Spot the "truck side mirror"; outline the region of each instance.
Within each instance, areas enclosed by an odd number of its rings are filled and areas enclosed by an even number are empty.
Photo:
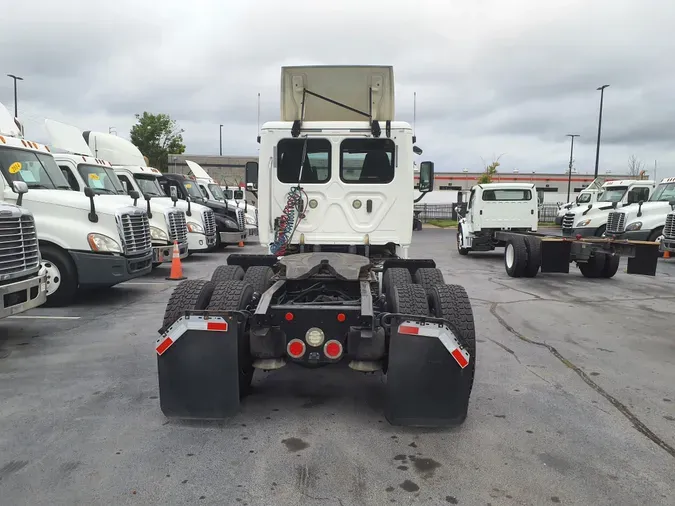
[[[258,186],[258,178],[259,166],[258,162],[254,161],[250,161],[245,163],[245,177],[246,187],[251,186],[253,190],[257,190]]]
[[[423,151],[420,147],[416,146],[413,146],[413,152],[418,155],[420,155],[424,152]]]
[[[434,181],[434,163],[430,161],[425,161],[420,163],[419,190],[421,193],[425,193],[433,191]]]
[[[137,203],[137,201],[140,197],[140,194],[136,190],[132,190],[128,192],[129,196],[133,199],[133,203],[135,207]]]
[[[170,189],[170,195],[171,199],[174,203],[174,208],[176,203],[178,199],[178,192],[176,187],[175,186],[171,186]]]
[[[22,202],[23,194],[28,193],[28,187],[26,182],[17,180],[13,182],[14,191],[18,194],[16,204],[17,206],[21,206]]]
[[[671,210],[675,210],[675,200],[672,200],[668,202],[668,203],[671,208]]]
[[[94,191],[91,187],[87,186],[85,186],[84,191],[84,195],[89,198],[93,198],[95,196],[95,192]]]

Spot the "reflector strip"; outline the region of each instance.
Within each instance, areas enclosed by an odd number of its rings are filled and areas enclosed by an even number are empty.
[[[418,335],[420,331],[420,328],[418,327],[403,324],[399,326],[399,333],[401,334],[414,335]]]
[[[160,344],[156,349],[157,353],[161,356],[173,343],[173,341],[170,337],[166,337]]]
[[[183,334],[189,330],[218,331],[227,332],[229,328],[228,322],[223,317],[213,317],[206,319],[201,316],[191,316],[189,317],[181,317],[162,334],[156,341],[156,352],[160,356],[168,350]]]
[[[430,323],[423,324],[407,321],[399,325],[398,334],[417,335],[427,337],[433,337],[438,338],[457,363],[463,369],[469,364],[470,356],[468,352],[461,346],[457,338],[451,330],[445,325]]]
[[[206,330],[213,331],[227,331],[228,329],[228,323],[226,322],[208,322]]]
[[[462,352],[458,347],[451,352],[451,354],[458,364],[462,369],[466,367],[469,363],[467,357],[464,356]]]

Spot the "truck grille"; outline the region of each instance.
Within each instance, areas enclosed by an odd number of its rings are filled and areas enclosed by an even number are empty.
[[[25,215],[14,217],[0,217],[0,278],[14,277],[38,267],[40,260],[38,242],[34,220],[32,216]]]
[[[240,209],[242,208],[237,208],[236,210],[237,222],[240,231],[243,231],[245,228],[245,215],[244,210]]]
[[[614,211],[609,213],[606,228],[606,232],[613,233],[620,233],[624,232],[625,228],[625,221],[626,217],[625,213],[621,212]]]
[[[171,242],[178,241],[178,243],[184,243],[187,239],[187,228],[185,215],[183,211],[172,211],[168,213],[169,231],[169,238]]]
[[[122,227],[122,233],[124,241],[124,248],[125,254],[132,255],[146,252],[152,247],[149,221],[145,212],[137,214],[124,214],[120,216],[120,220]]]
[[[667,215],[665,225],[663,231],[663,235],[667,238],[671,239],[675,239],[675,213],[671,213]]]
[[[216,234],[216,229],[215,216],[213,210],[209,209],[205,209],[203,213],[203,218],[205,235],[210,236]]]
[[[566,213],[563,218],[562,223],[562,228],[565,229],[572,229],[574,225],[575,214],[571,213]]]

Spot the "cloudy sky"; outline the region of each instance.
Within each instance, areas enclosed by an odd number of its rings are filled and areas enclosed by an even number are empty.
[[[657,177],[675,176],[675,55],[675,0],[433,0],[399,1],[342,0],[338,2],[250,0],[243,2],[208,0],[117,0],[113,2],[25,0],[2,6],[3,28],[0,32],[0,102],[13,108],[13,81],[3,74],[14,73],[26,79],[19,83],[19,115],[25,122],[27,137],[45,141],[43,123],[45,116],[87,129],[107,131],[110,126],[127,139],[136,112],[169,113],[183,129],[188,154],[218,154],[219,124],[223,123],[223,153],[235,155],[256,155],[257,93],[261,92],[261,121],[278,119],[280,66],[292,64],[381,64],[394,65],[398,119],[412,122],[413,92],[417,92],[417,137],[425,158],[436,161],[437,170],[481,170],[484,161],[501,154],[502,171],[552,172],[565,170],[569,159],[569,132],[582,135],[575,141],[575,167],[582,173],[593,172],[600,92],[595,88],[610,83],[605,92],[600,168],[616,174],[626,169],[630,154],[644,160],[653,176],[654,160],[658,161]]]

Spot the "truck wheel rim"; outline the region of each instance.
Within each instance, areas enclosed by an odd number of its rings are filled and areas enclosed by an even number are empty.
[[[514,260],[514,249],[512,244],[508,244],[506,248],[506,252],[505,254],[507,267],[511,268],[513,266]]]
[[[48,261],[43,261],[42,264],[45,268],[47,272],[47,296],[49,296],[56,292],[60,286],[61,282],[61,278],[60,271],[57,266],[53,263]]]

